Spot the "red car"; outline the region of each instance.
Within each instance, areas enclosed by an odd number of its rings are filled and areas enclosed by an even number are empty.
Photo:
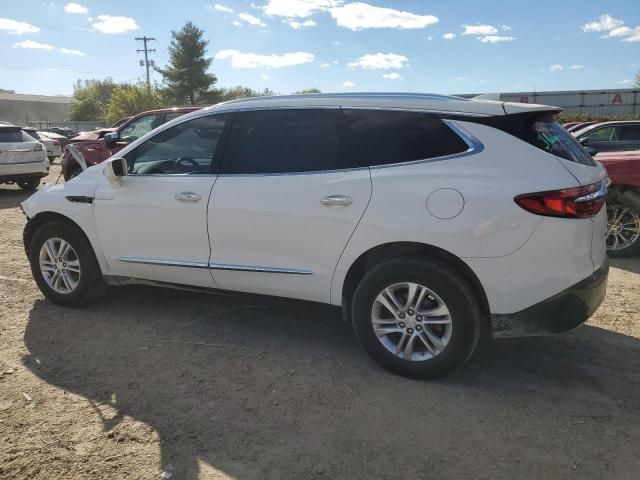
[[[606,244],[609,255],[613,257],[628,257],[640,254],[640,151],[628,151],[626,152],[607,152],[599,153],[594,157],[604,165],[612,182],[607,203],[607,211],[608,219]]]
[[[65,147],[62,160],[62,173],[65,180],[69,180],[84,171],[76,157],[81,156],[88,166],[99,164],[116,153],[130,143],[157,127],[184,114],[203,108],[202,106],[191,106],[189,107],[177,107],[154,110],[141,113],[129,119],[116,128],[105,128],[83,133],[72,139],[73,144]]]

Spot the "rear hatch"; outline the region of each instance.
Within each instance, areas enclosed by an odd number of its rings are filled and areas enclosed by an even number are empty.
[[[42,144],[25,133],[18,127],[10,127],[0,126],[0,165],[42,162],[43,158],[43,148]]]
[[[547,112],[530,117],[524,121],[522,134],[525,141],[555,156],[580,184],[584,186],[596,184],[603,181],[607,176],[606,170],[601,163],[597,161],[579,144],[575,138],[560,125],[551,113]],[[606,254],[605,242],[606,226],[606,209],[602,208],[599,213],[590,219],[593,224],[591,256],[596,270],[605,262]]]

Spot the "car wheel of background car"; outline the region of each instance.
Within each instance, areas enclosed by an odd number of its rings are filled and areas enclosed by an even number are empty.
[[[618,201],[607,206],[607,230],[606,239],[607,253],[612,257],[630,257],[640,254],[640,212],[632,207]]]
[[[55,303],[67,306],[77,306],[82,305],[102,295],[106,289],[98,262],[91,246],[83,233],[73,226],[60,221],[53,221],[44,224],[35,232],[29,246],[29,259],[33,276],[39,288],[47,298]]]
[[[356,289],[352,305],[352,314],[354,329],[360,342],[370,355],[382,366],[397,374],[413,378],[438,378],[459,367],[469,359],[476,347],[482,330],[482,311],[471,287],[463,278],[442,264],[419,257],[404,257],[390,260],[377,265],[367,272]]]
[[[16,182],[21,189],[29,191],[33,191],[37,189],[40,184],[40,178],[34,177],[36,178],[27,178],[21,179]]]

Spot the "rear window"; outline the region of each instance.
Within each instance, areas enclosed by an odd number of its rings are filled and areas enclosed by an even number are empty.
[[[553,116],[547,115],[548,116],[538,117],[529,122],[525,125],[524,140],[536,147],[558,157],[584,165],[595,166],[596,162],[577,141],[577,140],[558,123]]]
[[[461,138],[440,119],[432,114],[415,112],[354,109],[345,109],[344,113],[360,145],[369,166],[401,163],[446,156],[467,151],[469,147]]]
[[[22,132],[20,129],[6,129],[2,128],[0,131],[0,143],[15,143],[23,141]]]

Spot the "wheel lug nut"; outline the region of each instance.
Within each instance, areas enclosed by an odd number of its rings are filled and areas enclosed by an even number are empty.
[[[420,322],[421,321],[423,320],[423,317],[419,315],[416,317],[416,320]]]
[[[413,333],[413,329],[412,328],[408,328],[407,331],[407,333],[411,334]]]
[[[404,328],[405,326],[405,324],[401,322],[400,325],[399,323],[400,328]]]
[[[421,325],[417,325],[416,328],[417,331],[421,331],[422,329]]]
[[[409,310],[408,313],[409,315],[413,315],[414,313],[414,311],[413,310]]]
[[[400,313],[399,316],[399,318],[403,319],[405,318],[405,314],[404,313]]]

